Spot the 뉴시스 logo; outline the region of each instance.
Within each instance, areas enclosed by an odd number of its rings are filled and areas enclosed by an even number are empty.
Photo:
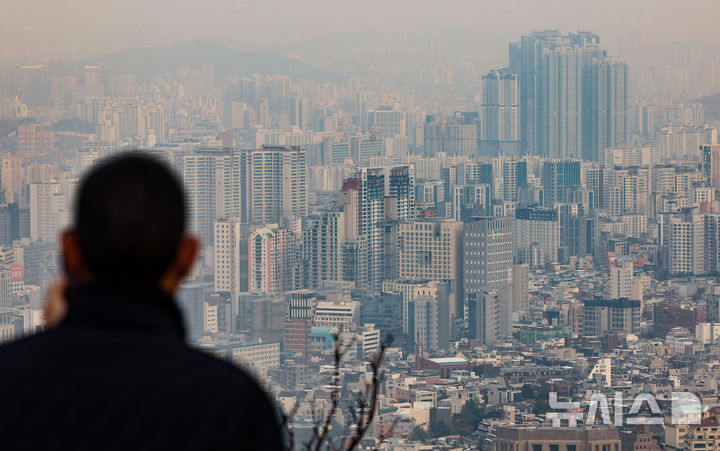
[[[595,424],[598,415],[603,424],[619,426],[625,425],[663,424],[664,416],[654,396],[650,394],[642,393],[634,398],[627,414],[623,412],[624,401],[622,392],[615,392],[613,400],[613,415],[611,415],[607,396],[595,393],[587,404],[587,415],[585,424]],[[702,407],[699,399],[694,394],[686,392],[671,392],[671,424],[700,424],[702,415]],[[546,418],[552,420],[552,427],[560,427],[566,420],[566,426],[576,427],[577,423],[583,421],[584,413],[581,402],[558,402],[557,392],[549,392],[549,407],[554,410],[565,410],[561,412],[548,412]],[[639,415],[643,404],[647,404],[653,416]]]

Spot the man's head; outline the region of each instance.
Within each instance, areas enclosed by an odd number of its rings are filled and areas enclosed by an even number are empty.
[[[106,161],[91,171],[83,180],[77,199],[74,227],[62,236],[63,259],[69,276],[75,279],[90,280],[119,287],[158,287],[171,294],[191,269],[197,250],[197,240],[185,235],[186,207],[183,190],[179,182],[166,166],[152,158],[133,152]]]

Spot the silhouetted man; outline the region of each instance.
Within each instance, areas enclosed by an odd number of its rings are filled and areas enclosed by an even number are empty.
[[[195,238],[185,234],[186,208],[182,188],[164,164],[134,153],[110,160],[90,173],[81,186],[73,229],[62,234],[61,245],[67,280],[51,289],[47,313],[50,329],[37,335],[0,347],[0,450],[164,450],[281,449],[281,436],[271,404],[255,382],[240,369],[186,346],[180,313],[172,297],[191,268],[199,246]]]

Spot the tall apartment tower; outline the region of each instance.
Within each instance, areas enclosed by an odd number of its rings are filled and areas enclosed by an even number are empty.
[[[468,299],[468,335],[470,339],[482,342],[485,346],[492,347],[496,345],[501,339],[503,335],[500,329],[503,313],[503,307],[507,312],[507,305],[504,305],[502,300],[495,291],[484,289],[479,291],[471,293]]]
[[[513,219],[509,217],[477,217],[464,224],[464,243],[463,247],[464,261],[463,274],[466,306],[470,315],[474,313],[474,327],[472,317],[468,317],[468,325],[476,330],[488,321],[496,321],[492,327],[483,326],[484,333],[476,338],[494,342],[497,336],[508,336],[511,332],[512,317],[513,259]],[[477,310],[482,308],[482,314]],[[475,300],[474,304],[469,300]]]
[[[585,161],[602,161],[605,151],[627,141],[628,135],[628,125],[629,69],[627,63],[614,58],[605,57],[605,52],[598,49],[593,52],[589,51],[583,65],[582,120],[583,146],[582,156]]]
[[[463,121],[458,121],[445,124],[444,151],[450,156],[475,156],[477,153],[477,125],[474,123],[467,123]]]
[[[341,210],[329,210],[308,217],[303,229],[302,263],[303,273],[303,284],[305,288],[317,288],[321,286],[323,281],[333,281],[342,280],[342,250],[345,240],[345,213]]]
[[[427,122],[423,128],[423,155],[426,157],[434,157],[444,151],[444,127],[442,123],[438,121],[435,121],[433,117],[428,116]]]
[[[502,167],[503,189],[503,200],[512,201],[516,201],[520,200],[520,193],[522,188],[527,187],[528,173],[527,162],[523,160],[502,160]]]
[[[709,250],[705,248],[706,242],[706,221],[702,215],[692,213],[690,209],[686,209],[676,214],[666,214],[660,215],[660,222],[661,252],[663,264],[671,275],[686,275],[690,274],[701,275],[707,272],[706,252]]]
[[[30,237],[33,241],[40,240],[51,243],[56,241],[60,232],[71,222],[71,203],[73,198],[74,184],[70,183],[34,183],[29,185],[29,203]]]
[[[512,284],[513,250],[513,217],[476,217],[464,224],[463,234],[464,286],[466,295],[484,289],[496,290],[507,288]]]
[[[293,233],[287,229],[281,228],[276,224],[269,224],[268,226],[257,230],[251,234],[248,240],[248,288],[250,292],[265,293],[279,293],[294,290],[294,284],[293,280],[295,264],[295,239]]]
[[[570,202],[569,194],[572,190],[580,187],[581,183],[581,161],[572,159],[561,159],[557,160],[547,160],[543,162],[541,177],[541,181],[543,188],[543,206],[553,208],[556,203],[565,203]]]
[[[0,183],[5,195],[6,202],[11,203],[19,201],[23,186],[23,180],[22,161],[21,157],[15,156],[9,153],[5,153],[0,162]]]
[[[555,209],[536,207],[517,208],[515,213],[514,236],[513,242],[517,260],[526,262],[532,267],[542,267],[558,261],[558,251],[560,242],[559,231],[558,213]]]
[[[247,221],[264,224],[273,223],[279,223],[282,217],[299,217],[308,215],[307,180],[306,151],[297,146],[263,146],[258,149],[240,151],[242,162],[241,175],[244,181],[244,196],[243,203],[246,207],[245,217]]]
[[[404,222],[415,219],[415,198],[414,179],[410,166],[400,166],[389,169],[388,192],[389,197],[394,199],[392,203],[394,207],[393,212],[388,212],[386,207],[386,215],[397,221]]]
[[[351,276],[357,283],[358,287],[379,290],[384,277],[385,193],[385,176],[381,168],[362,168],[344,181],[339,197],[338,206],[345,212],[345,231],[346,243],[343,247],[345,253],[344,260],[351,260],[344,269],[344,280]],[[354,274],[350,275],[348,271],[351,267],[355,267]]]
[[[627,112],[628,66],[623,62],[606,57],[605,52],[600,46],[599,36],[590,32],[563,34],[556,30],[534,31],[522,37],[520,43],[512,43],[509,48],[510,71],[520,75],[520,100],[521,148],[527,153],[553,158],[584,158],[598,162],[607,146],[614,146],[627,140]]]
[[[230,292],[234,301],[241,292],[248,291],[247,261],[248,241],[243,234],[243,225],[239,218],[222,218],[214,223],[214,282],[213,291],[218,292]]]
[[[513,265],[513,276],[512,274],[513,288],[512,292],[513,298],[513,305],[512,309],[513,313],[524,312],[529,312],[529,265],[526,263],[517,263]]]
[[[188,220],[188,229],[202,238],[203,244],[212,244],[214,237],[214,223],[217,219],[225,217],[239,217],[245,222],[245,218],[241,216],[242,208],[242,193],[241,162],[238,154],[231,149],[223,148],[200,148],[193,152],[175,155],[173,164],[176,171],[185,184],[190,214]]]
[[[462,300],[463,288],[463,275],[462,242],[463,226],[462,222],[447,220],[427,220],[398,224],[398,279],[403,280],[430,280],[450,283],[450,302],[449,313],[451,321],[463,316]]]
[[[617,259],[614,265],[610,269],[610,291],[609,295],[610,299],[620,299],[622,298],[631,299],[632,295],[633,281],[633,262],[629,259]]]
[[[521,147],[526,153],[553,158],[572,157],[580,157],[581,147],[581,88],[582,56],[580,50],[571,43],[567,35],[563,35],[557,30],[534,31],[521,38],[519,53],[512,51],[517,46],[511,46],[511,66],[519,66],[520,84],[520,101]]]
[[[519,76],[506,70],[493,70],[482,77],[481,100],[478,136],[480,144],[480,151],[481,155],[494,156],[499,154],[514,155],[520,153],[520,113]]]

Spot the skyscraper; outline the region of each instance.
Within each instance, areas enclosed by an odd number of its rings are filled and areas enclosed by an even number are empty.
[[[463,271],[465,299],[469,314],[468,323],[471,331],[483,331],[476,338],[495,342],[496,337],[509,335],[511,331],[513,301],[511,296],[513,280],[513,221],[511,217],[477,217],[464,224],[463,239],[464,264]],[[491,325],[483,325],[489,321],[496,321]],[[469,300],[475,300],[475,304],[470,303]]]
[[[248,240],[248,288],[250,292],[276,293],[294,290],[293,280],[295,264],[295,242],[294,235],[289,230],[279,227],[275,224],[269,224],[268,226],[257,230],[251,234]]]
[[[450,156],[475,156],[477,153],[477,127],[475,123],[452,122],[445,125],[444,152]]]
[[[427,157],[434,157],[444,151],[444,128],[442,122],[435,121],[433,117],[428,116],[428,121],[423,128],[423,154]]]
[[[9,153],[5,153],[2,157],[0,171],[0,181],[2,188],[5,193],[5,198],[8,203],[17,202],[20,200],[20,195],[22,191],[23,176],[22,167],[22,159]]]
[[[323,281],[342,280],[342,257],[341,250],[345,241],[345,213],[341,210],[328,210],[308,217],[303,229],[302,264],[304,283],[305,288],[315,288],[320,287]]]
[[[484,289],[479,291],[471,293],[468,299],[468,335],[470,339],[478,340],[486,346],[491,347],[497,344],[502,336],[500,331],[501,319],[501,310],[503,302],[495,291]]]
[[[520,193],[522,188],[527,187],[527,181],[528,175],[527,166],[527,162],[522,160],[502,160],[503,192],[503,200],[512,201],[518,201],[520,198]]]
[[[349,270],[351,266],[356,266],[355,277],[359,287],[378,290],[384,277],[384,253],[385,185],[385,176],[381,168],[363,168],[344,181],[340,194],[338,205],[345,213],[345,234],[347,242],[343,250],[348,252],[347,257],[356,263],[352,265],[348,264],[344,271]],[[346,275],[343,279],[348,280]]]
[[[519,78],[517,74],[510,73],[505,70],[493,70],[482,77],[480,116],[478,135],[480,143],[480,151],[482,155],[494,156],[502,153],[511,155],[520,153],[520,111]]]
[[[624,142],[627,137],[627,111],[628,67],[626,63],[606,57],[605,52],[600,46],[599,36],[590,32],[572,33],[565,35],[556,30],[535,31],[522,37],[520,43],[512,43],[509,48],[510,70],[520,75],[520,117],[522,150],[528,153],[553,158],[585,158],[597,162],[605,148]]]
[[[513,221],[511,217],[476,217],[465,223],[463,233],[464,287],[466,295],[484,288],[494,290],[508,288],[512,283],[513,249]]]
[[[279,223],[282,217],[306,216],[308,211],[306,152],[298,146],[263,146],[258,149],[241,151],[241,157],[244,171],[242,175],[244,179],[246,215],[247,221],[264,224],[273,223]]]
[[[516,46],[511,46],[511,68],[517,69],[519,64],[520,85],[521,133],[522,148],[526,153],[554,158],[579,156],[581,149],[581,86],[582,56],[578,48],[571,43],[569,37],[556,30],[534,31],[521,38],[519,59]]]
[[[557,211],[549,208],[533,207],[517,208],[515,215],[514,241],[515,256],[518,260],[529,263],[531,267],[541,267],[558,261],[558,250],[560,242],[559,235],[559,225]]]
[[[219,219],[214,224],[214,292],[227,292],[231,294],[234,301],[240,293],[248,290],[247,260],[248,242],[243,235],[243,226],[239,218],[230,218]]]
[[[427,220],[399,224],[398,233],[398,279],[403,280],[421,280],[446,281],[450,283],[450,318],[462,318],[463,269],[462,248],[462,239],[463,227],[462,223],[450,220]]]
[[[190,214],[188,220],[189,230],[201,237],[203,244],[212,244],[214,237],[214,223],[217,219],[225,217],[239,217],[246,223],[246,218],[242,215],[242,196],[241,163],[237,153],[230,149],[216,148],[200,148],[193,152],[175,155],[174,164],[176,170],[184,182],[188,200]]]
[[[543,201],[543,206],[552,208],[557,203],[563,203],[571,201],[569,195],[571,191],[580,187],[581,167],[581,160],[563,159],[561,160],[547,160],[543,161],[541,180],[544,192]]]
[[[395,220],[403,222],[415,219],[415,201],[414,178],[411,172],[411,166],[400,166],[389,169],[389,180],[388,199],[393,199],[391,203],[394,207],[392,211],[388,211],[388,207],[386,204],[386,217]]]
[[[587,161],[602,161],[605,151],[627,141],[628,135],[628,85],[629,69],[626,63],[615,58],[605,57],[604,51],[596,50],[587,56],[583,64],[582,122],[583,144],[582,158]]]

